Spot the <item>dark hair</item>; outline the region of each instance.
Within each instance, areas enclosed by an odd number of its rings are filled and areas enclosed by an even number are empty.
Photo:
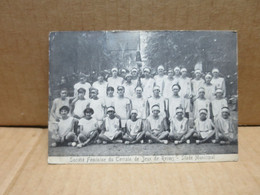
[[[114,91],[114,88],[112,86],[108,86],[110,87],[107,87],[107,91],[112,90],[110,91]]]
[[[179,84],[177,83],[178,84],[174,84],[173,83],[172,88],[175,86],[178,86],[179,90],[181,90],[181,88]]]
[[[118,85],[117,90],[120,88],[124,88],[122,89],[125,90],[125,87],[123,86],[119,86]]]
[[[102,76],[104,78],[105,78],[105,74],[103,72],[100,72],[100,74],[99,72],[97,76],[99,76],[97,77]]]
[[[83,112],[85,116],[87,112],[88,113],[94,114],[94,110],[91,108],[87,107]]]
[[[66,110],[68,113],[70,110],[71,109],[67,106],[63,106],[59,109],[59,113],[61,113],[62,110]]]
[[[78,93],[83,92],[85,95],[86,91],[84,88],[79,88],[78,91]]]
[[[106,109],[108,110],[110,108],[114,109],[113,110],[114,113],[115,111],[115,107],[114,106],[110,106]],[[108,111],[107,110],[107,112],[108,112]]]
[[[65,91],[69,92],[68,91],[68,89],[66,88],[62,88],[60,91],[60,92]]]

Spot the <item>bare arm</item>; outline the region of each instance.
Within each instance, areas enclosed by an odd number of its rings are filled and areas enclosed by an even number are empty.
[[[104,119],[102,124],[100,128],[101,128],[101,132],[104,133],[106,131],[105,126],[106,126],[105,123],[105,119]]]
[[[150,114],[150,107],[148,99],[146,102],[146,116],[148,117]]]
[[[53,103],[50,114],[55,120],[59,119],[55,116],[56,106],[57,108],[56,103],[56,98],[53,102]]]

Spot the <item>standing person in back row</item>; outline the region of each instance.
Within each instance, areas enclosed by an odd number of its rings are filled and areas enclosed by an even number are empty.
[[[174,76],[174,73],[172,69],[169,69],[168,71],[168,75],[166,79],[164,81],[165,85],[164,85],[165,87],[165,91],[164,89],[163,96],[164,98],[168,98],[172,96],[172,91],[168,89],[171,89],[172,85],[176,83],[173,76]]]
[[[107,95],[104,99],[105,111],[105,113],[107,113],[106,110],[108,107],[113,106],[113,107],[115,106],[115,102],[114,89],[113,87],[108,87],[107,90]]]
[[[212,106],[212,110],[214,119],[214,121],[219,117],[221,116],[221,108],[224,107],[228,107],[228,105],[227,101],[223,96],[223,90],[221,89],[217,89],[216,92],[216,98],[211,102]]]
[[[200,114],[199,111],[202,109],[206,109],[208,114],[207,113],[207,118],[212,118],[211,109],[211,105],[209,100],[205,98],[205,90],[202,86],[200,89],[199,87],[198,93],[199,93],[198,97],[194,102],[194,110],[193,108],[194,114],[194,120],[198,118],[199,118]]]
[[[155,81],[152,77],[151,79],[150,71],[151,72],[150,68],[147,68],[147,67],[143,69],[144,74],[144,78],[141,78],[141,85],[143,89],[143,96],[145,99],[149,99],[148,98],[153,96],[153,88],[155,85]]]
[[[108,81],[108,86],[110,86],[114,88],[115,89],[117,89],[117,87],[122,85],[123,81],[123,78],[118,76],[118,69],[116,68],[112,68],[111,73],[112,71],[112,77],[109,77],[107,81]]]
[[[205,82],[203,78],[202,77],[202,73],[200,69],[196,69],[198,70],[195,70],[195,77],[196,78],[192,79],[191,83],[192,85],[193,101],[195,101],[195,100],[198,96],[198,90],[201,86],[202,88]]]
[[[132,76],[131,74],[127,74],[125,77],[125,79],[126,81],[121,85],[124,86],[125,90],[125,97],[130,98],[128,99],[132,99],[133,95],[134,97],[135,91],[136,83],[132,82]]]
[[[225,79],[221,77],[219,77],[219,70],[216,68],[215,67],[212,71],[213,77],[211,81],[211,82],[215,88],[215,90],[217,89],[221,89],[223,92],[223,97],[226,97],[226,90]]]
[[[59,109],[63,106],[67,106],[70,107],[70,99],[72,99],[67,96],[67,93],[68,95],[67,89],[62,89],[60,92],[60,97],[55,99],[53,102],[52,107],[50,112],[50,116],[49,121],[56,122],[54,121],[59,121],[59,120],[61,117]]]
[[[108,83],[104,80],[104,76],[101,72],[98,76],[98,80],[97,81],[93,83],[92,87],[97,89],[99,93],[98,96],[100,98],[105,98],[106,96],[106,92]]]
[[[159,86],[160,91],[160,95],[162,96],[164,91],[164,85],[165,85],[164,81],[167,77],[168,76],[164,75],[164,67],[161,65],[160,65],[157,70],[158,71],[158,75],[155,75],[154,77],[156,85]]]
[[[175,84],[178,83],[178,85],[181,78],[181,70],[178,66],[174,68],[174,76]]]
[[[135,86],[136,87],[138,85],[140,85],[138,71],[138,69],[134,67],[135,68],[132,68],[131,72],[132,78],[132,82]]]
[[[80,77],[80,82],[79,82],[74,85],[74,96],[75,98],[78,94],[78,89],[82,88],[85,89],[85,96],[84,94],[85,99],[89,99],[89,90],[91,87],[90,83],[87,82],[87,76],[85,74],[81,73],[80,72],[79,79]]]
[[[91,87],[90,92],[91,100],[90,98],[89,103],[88,107],[92,108],[94,112],[92,113],[93,115],[92,117],[96,119],[98,122],[98,127],[100,128],[103,122],[103,120],[105,116],[105,103],[103,98],[99,98],[98,96],[99,92],[98,89],[94,88],[92,88]]]
[[[138,116],[137,117],[143,120],[145,120],[147,118],[146,115],[146,99],[143,98],[142,93],[143,89],[139,86],[135,88],[136,95],[132,98],[131,103],[132,101],[132,109],[133,109],[137,110],[138,114]]]
[[[147,111],[145,112],[147,113],[146,116],[148,116],[152,114],[152,108],[154,105],[158,105],[160,109],[160,115],[163,115],[161,116],[166,117],[166,111],[167,103],[167,99],[163,98],[165,97],[160,96],[160,90],[159,86],[154,86],[153,91],[153,96],[149,98],[148,97],[146,108]]]
[[[169,118],[172,118],[176,116],[176,109],[179,107],[184,108],[184,99],[179,96],[180,87],[179,84],[174,84],[172,87],[172,93],[171,98],[170,96],[168,102],[168,106],[167,110],[169,114],[168,113]]]
[[[183,98],[184,104],[184,108],[185,118],[186,116],[189,120],[189,116],[191,111],[191,100],[192,96],[191,85],[191,80],[188,76],[187,78],[187,70],[186,68],[182,68],[181,71],[181,78],[179,80],[180,89],[179,94],[181,98]]]
[[[211,83],[212,77],[210,74],[206,74],[205,77],[205,82],[204,86],[205,90],[205,98],[209,100],[210,101],[214,100],[215,98],[215,86]]]
[[[122,86],[118,86],[117,89],[118,96],[115,99],[115,111],[117,115],[121,118],[121,126],[124,132],[125,128],[126,121],[129,119],[130,115],[131,107],[131,102],[128,97],[127,99],[124,95],[125,91],[125,88]]]
[[[84,111],[89,104],[89,99],[86,99],[85,96],[86,90],[83,88],[79,88],[77,94],[78,94],[77,97],[73,100],[71,104],[72,108],[72,114],[74,118],[79,119],[83,117],[84,115],[83,111]]]

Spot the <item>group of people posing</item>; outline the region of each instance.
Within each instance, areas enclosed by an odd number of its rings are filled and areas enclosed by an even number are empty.
[[[119,142],[127,144],[142,143],[146,142],[151,143],[162,143],[167,144],[170,140],[177,144],[195,142],[198,144],[208,142],[224,144],[229,144],[237,141],[237,124],[230,116],[230,112],[227,101],[225,98],[226,94],[225,79],[219,76],[219,70],[215,68],[204,76],[199,68],[194,71],[195,77],[194,79],[187,77],[187,69],[176,67],[173,69],[168,69],[167,76],[163,66],[160,66],[156,69],[158,74],[152,77],[150,68],[147,67],[142,70],[133,67],[129,72],[120,70],[123,77],[119,76],[117,67],[111,70],[112,76],[105,81],[103,74],[99,74],[98,79],[92,85],[87,82],[86,75],[80,73],[80,81],[74,85],[74,96],[69,98],[67,89],[61,89],[60,93],[60,97],[54,100],[51,108],[49,122],[49,128],[52,132],[52,146],[65,145],[82,147],[92,143],[110,143]]]

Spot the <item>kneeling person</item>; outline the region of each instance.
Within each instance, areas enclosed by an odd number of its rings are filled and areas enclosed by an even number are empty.
[[[167,125],[166,118],[160,114],[160,109],[159,105],[153,105],[151,109],[152,110],[152,114],[146,119],[146,132],[145,134],[148,139],[149,139],[149,143],[152,143],[152,141],[159,143],[161,143],[168,144],[168,140],[166,140],[169,134],[169,133],[167,130]]]
[[[76,144],[77,138],[75,133],[74,132],[74,128],[77,122],[77,120],[70,116],[68,116],[70,110],[68,106],[62,106],[59,110],[61,117],[61,118],[58,123],[58,128],[53,131],[52,139],[54,140],[54,143],[52,143],[52,146],[55,147],[58,145],[62,145],[66,144],[69,146],[76,146]]]
[[[108,107],[107,110],[108,117],[105,117],[101,128],[102,130],[101,134],[99,135],[99,139],[103,141],[104,144],[108,142],[112,142],[117,140],[122,141],[123,131],[122,133],[121,126],[121,119],[115,115],[115,109],[112,105],[111,107]]]
[[[143,126],[142,119],[138,118],[137,119],[138,111],[136,110],[132,110],[131,112],[130,119],[127,120],[126,125],[126,133],[123,137],[123,138],[125,141],[126,139],[125,144],[132,143],[130,144],[138,143],[140,140],[142,144],[145,133],[143,130]]]
[[[222,114],[221,117],[218,117],[215,122],[216,130],[216,140],[221,142],[219,143],[221,144],[229,144],[237,141],[237,134],[235,126],[234,127],[235,122],[230,117],[230,112],[228,107],[224,107],[220,110],[222,110]]]
[[[174,141],[175,144],[179,144],[185,142],[189,144],[190,142],[189,138],[194,132],[193,130],[189,130],[188,123],[188,119],[184,117],[183,118],[184,112],[182,107],[177,107],[176,110],[176,116],[171,118],[170,121],[170,128],[169,139]]]
[[[83,111],[84,113],[84,117],[79,120],[79,133],[78,138],[79,144],[76,146],[80,148],[87,145],[93,141],[98,135],[98,121],[94,118],[91,116],[94,114],[94,110],[91,108],[87,108]]]
[[[207,116],[208,112],[206,108],[204,108],[199,110],[199,118],[195,119],[194,131],[195,131],[193,135],[196,139],[197,137],[196,144],[204,143],[208,141],[215,135],[215,131],[214,129],[215,127],[211,119],[207,118]],[[215,143],[215,140],[212,140],[213,143]]]

